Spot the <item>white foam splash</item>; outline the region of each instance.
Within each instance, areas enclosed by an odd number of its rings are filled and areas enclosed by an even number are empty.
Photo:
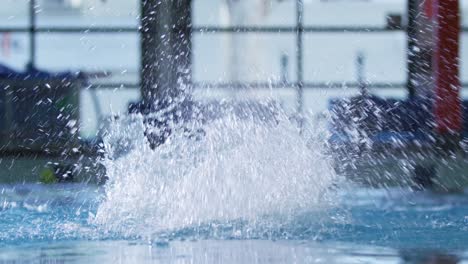
[[[323,151],[323,142],[306,139],[304,135],[317,135],[316,129],[302,135],[284,112],[279,110],[274,124],[260,122],[254,118],[241,118],[230,112],[225,113],[223,118],[203,125],[205,135],[197,140],[187,137],[183,131],[175,132],[164,145],[152,150],[143,135],[144,129],[141,116],[129,116],[114,122],[110,133],[104,141],[108,157],[104,162],[109,180],[106,186],[106,198],[99,207],[93,222],[109,231],[133,235],[145,236],[163,230],[177,229],[209,222],[239,219],[253,221],[263,216],[272,214],[287,215],[303,210],[309,210],[319,206],[321,196],[334,180],[333,170]]]

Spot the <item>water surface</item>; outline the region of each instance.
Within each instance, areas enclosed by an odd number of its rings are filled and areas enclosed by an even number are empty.
[[[444,258],[457,259],[463,263],[468,260],[468,195],[464,193],[443,195],[426,192],[415,193],[400,189],[385,190],[347,189],[335,190],[335,206],[324,211],[318,210],[304,211],[290,217],[270,216],[259,218],[255,221],[239,219],[220,221],[210,221],[194,225],[157,231],[152,237],[132,236],[124,232],[114,232],[92,221],[105,192],[99,187],[80,185],[61,185],[20,184],[16,185],[1,185],[0,212],[0,261],[48,262],[53,263],[64,261],[97,263],[121,261],[127,263],[316,263],[431,263],[418,260]]]

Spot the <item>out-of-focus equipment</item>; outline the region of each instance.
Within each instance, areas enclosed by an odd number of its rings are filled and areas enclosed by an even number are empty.
[[[4,66],[0,66],[0,114],[0,151],[5,152],[32,152],[37,153],[42,152],[57,155],[66,153],[79,146],[78,134],[79,118],[79,90],[84,80],[80,75],[67,72],[59,73],[50,73],[33,69],[23,72],[18,72]]]
[[[0,166],[3,172],[2,176],[4,181],[14,181],[25,180],[31,177],[39,180],[47,178],[49,183],[52,177],[43,177],[45,171],[52,172],[57,181],[71,181],[80,174],[83,167],[88,166],[84,154],[92,154],[81,141],[79,135],[80,114],[79,107],[79,91],[86,81],[84,74],[67,72],[52,73],[39,70],[29,66],[26,71],[22,72],[0,65],[0,154],[3,161]]]
[[[330,105],[332,116],[332,134],[331,141],[338,163],[337,169],[348,176],[374,185],[385,186],[396,183],[403,186],[414,185],[418,188],[423,188],[436,186],[445,189],[460,189],[468,184],[468,162],[464,157],[464,152],[460,143],[463,135],[463,110],[460,95],[459,61],[460,23],[459,6],[458,0],[408,0],[407,36],[408,40],[408,98],[403,100],[383,99],[376,96],[360,95],[354,98],[333,100]],[[465,121],[468,114],[465,110]]]

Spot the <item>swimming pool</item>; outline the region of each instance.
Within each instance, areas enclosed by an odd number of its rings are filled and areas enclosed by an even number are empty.
[[[421,262],[425,259],[468,262],[468,193],[443,195],[426,192],[412,192],[402,189],[378,190],[342,188],[333,192],[334,205],[325,209],[302,211],[289,216],[275,215],[260,217],[254,221],[239,219],[203,222],[195,225],[158,231],[150,238],[110,230],[92,220],[104,196],[103,187],[79,184],[50,185],[38,184],[17,184],[13,185],[0,185],[0,262],[7,263],[19,262],[56,263],[68,262],[109,263],[329,263],[439,263],[435,262]]]
[[[316,124],[309,129],[299,130],[287,115],[279,112],[273,122],[259,122],[254,118],[241,118],[230,113],[221,119],[202,124],[203,137],[186,136],[187,127],[177,128],[162,146],[152,149],[144,136],[146,128],[139,115],[123,117],[110,124],[109,132],[104,139],[105,157],[98,161],[105,167],[108,180],[103,186],[88,184],[40,184],[30,183],[0,184],[0,262],[77,263],[341,263],[453,263],[468,261],[468,192],[441,194],[426,191],[414,192],[407,188],[371,189],[356,185],[336,174],[325,150],[322,130],[327,126]],[[199,128],[196,123],[189,126],[193,131]]]

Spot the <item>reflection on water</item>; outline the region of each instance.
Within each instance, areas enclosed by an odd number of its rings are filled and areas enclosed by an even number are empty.
[[[401,251],[401,258],[403,263],[426,264],[452,264],[463,263],[467,260],[463,261],[461,257],[454,253],[444,252],[439,252],[436,250],[431,250],[425,249],[427,250],[418,250],[414,251],[406,250]]]
[[[87,242],[70,242],[42,243],[16,248],[0,249],[0,263],[12,261],[19,259],[25,262],[32,261],[42,263],[86,262],[91,263],[360,263],[391,263],[414,264],[441,264],[468,263],[467,259],[463,258],[461,254],[428,250],[403,250],[399,252],[388,248],[359,246],[347,244],[325,244],[307,241],[283,241],[247,240],[230,240],[224,241],[212,240],[200,241],[182,241],[150,245],[142,242],[115,241]]]

